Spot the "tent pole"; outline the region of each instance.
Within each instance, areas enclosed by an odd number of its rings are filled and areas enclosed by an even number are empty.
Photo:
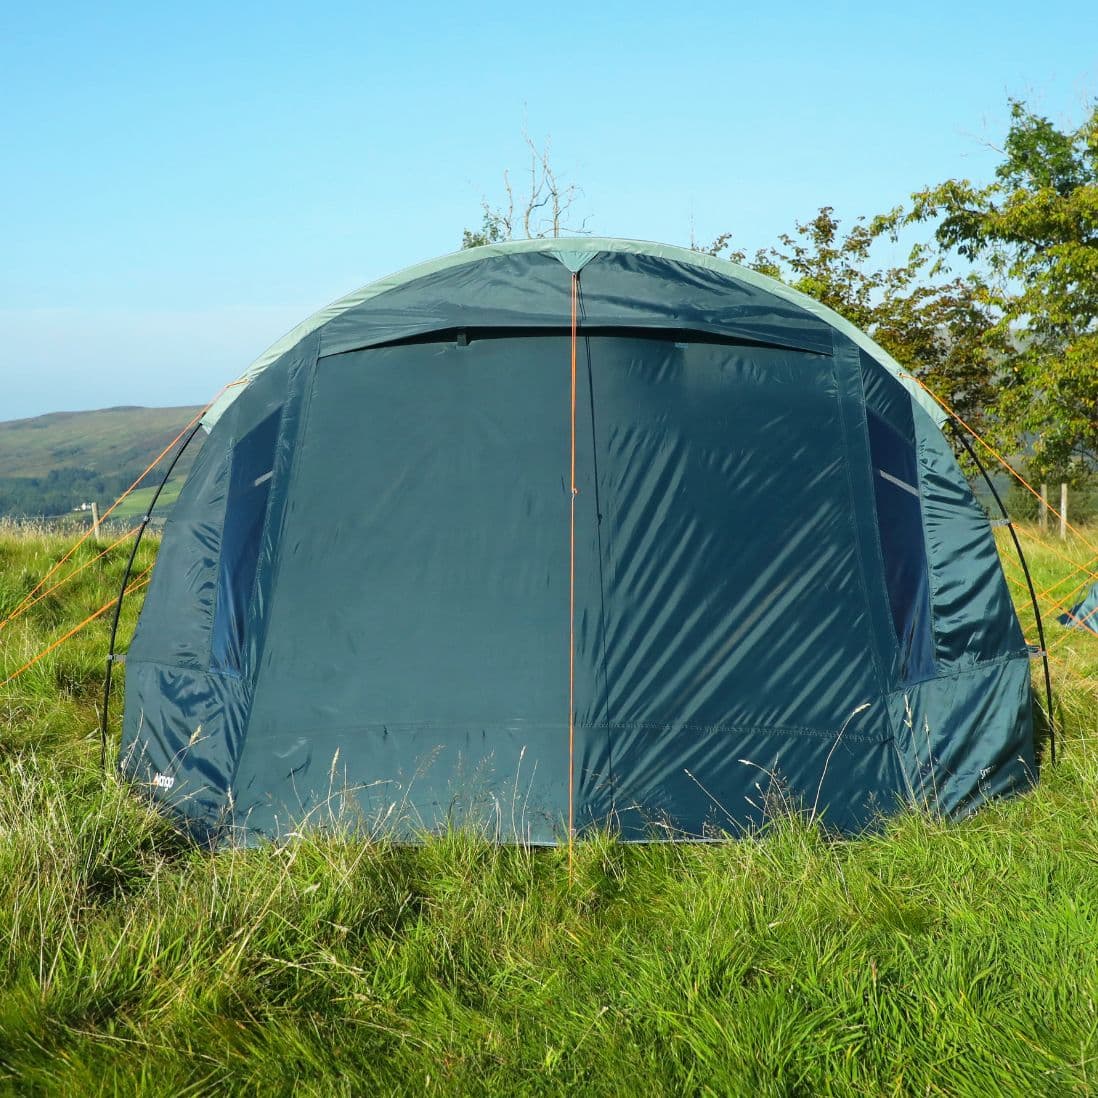
[[[1056,762],[1056,738],[1051,681],[1048,656],[1039,604],[1024,553],[1012,521],[997,490],[966,436],[951,418],[950,425],[987,484],[1005,521],[1022,566],[1030,596],[1035,618],[1044,676],[1050,749],[1050,761],[1054,766]]]
[[[101,766],[105,771],[108,736],[108,718],[113,666],[116,659],[115,645],[124,595],[141,541],[160,495],[175,467],[178,460],[202,425],[200,419],[183,441],[172,458],[162,479],[157,487],[138,528],[124,572],[118,596],[114,606],[106,665],[100,727],[101,743]]]

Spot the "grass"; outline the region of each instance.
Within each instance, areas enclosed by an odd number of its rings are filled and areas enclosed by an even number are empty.
[[[97,712],[107,625],[102,619],[0,693],[0,1089],[20,1094],[221,1094],[503,1093],[833,1095],[1087,1095],[1098,1089],[1098,637],[1048,626],[1063,725],[1061,763],[1032,791],[953,825],[911,812],[870,838],[838,842],[796,817],[776,819],[764,840],[705,846],[626,847],[603,835],[578,845],[572,884],[563,853],[494,847],[460,831],[409,849],[336,835],[303,837],[285,846],[210,854],[193,849],[98,766]],[[0,680],[52,637],[115,594],[121,549],[0,632]],[[0,527],[0,618],[22,597],[69,543],[39,531]],[[1063,545],[1025,531],[1039,590],[1091,554],[1080,539]],[[123,636],[132,632],[139,600],[125,609]]]

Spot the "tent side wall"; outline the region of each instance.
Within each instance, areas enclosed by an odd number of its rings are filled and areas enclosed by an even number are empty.
[[[155,567],[136,631],[125,658],[126,694],[120,760],[122,773],[178,813],[202,837],[225,810],[230,784],[229,756],[246,727],[248,694],[239,678],[210,675],[209,657],[218,589],[218,566],[224,517],[229,491],[233,435],[236,421],[250,402],[238,401],[201,449],[165,528]]]
[[[941,431],[919,407],[913,409],[929,575],[936,675],[895,693],[891,701],[916,800],[946,815],[965,814],[992,796],[1028,788],[1037,778],[1029,649],[1022,634],[990,526]]]
[[[197,458],[164,531],[157,564],[126,662],[126,696],[120,764],[123,773],[181,816],[200,839],[215,839],[233,811],[232,784],[250,718],[252,691],[285,498],[286,473],[293,460],[305,379],[315,358],[316,339],[308,339],[258,379],[216,425]]]

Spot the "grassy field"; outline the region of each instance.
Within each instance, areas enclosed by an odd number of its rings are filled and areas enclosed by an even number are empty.
[[[152,486],[136,489],[120,503],[111,516],[111,520],[116,523],[136,524],[146,513],[159,484],[159,477]],[[172,478],[163,488],[157,500],[155,517],[162,520],[178,498],[186,476],[174,473]]]
[[[776,819],[765,839],[712,846],[624,847],[605,836],[580,844],[571,886],[563,853],[493,847],[458,833],[410,850],[334,837],[211,855],[191,848],[98,766],[97,718],[107,627],[105,616],[0,693],[0,1094],[555,1094],[567,1088],[595,1095],[1098,1095],[1098,637],[1048,626],[1062,727],[1061,759],[1034,791],[951,825],[912,811],[870,838],[837,842],[797,818]],[[123,547],[0,632],[0,682],[48,641],[114,596]],[[0,620],[66,548],[57,537],[0,526]],[[1094,554],[1080,541],[1042,541],[1024,532],[1038,588],[1065,595],[1076,582],[1055,581]],[[132,632],[140,598],[126,603],[123,636]],[[138,569],[152,563],[153,545],[143,548]]]

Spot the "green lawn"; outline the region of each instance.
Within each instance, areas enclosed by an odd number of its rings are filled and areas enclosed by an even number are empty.
[[[21,1094],[493,1094],[934,1095],[1082,1095],[1098,1093],[1098,637],[1048,624],[1062,728],[1061,761],[1029,795],[993,804],[966,821],[948,824],[911,811],[872,837],[838,842],[794,817],[775,820],[767,838],[708,846],[625,847],[605,836],[579,844],[572,883],[563,853],[495,847],[460,832],[408,849],[336,836],[302,838],[280,847],[209,854],[192,848],[98,767],[97,715],[108,623],[104,617],[0,692],[0,1090]],[[0,632],[0,679],[115,593],[126,545]],[[60,538],[0,528],[0,621],[63,551]],[[1079,539],[1063,544],[1024,531],[1038,589],[1064,595],[1074,583],[1055,580],[1094,555]],[[124,636],[133,629],[140,597],[125,606]],[[142,549],[138,569],[152,563],[152,544]],[[85,545],[72,560],[89,561],[95,552]],[[122,697],[111,709],[116,736]]]

